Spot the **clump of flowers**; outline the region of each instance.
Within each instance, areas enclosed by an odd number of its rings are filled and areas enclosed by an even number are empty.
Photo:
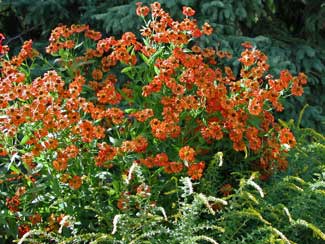
[[[30,215],[19,219],[22,234],[28,226],[41,225],[42,220],[52,218],[55,225],[60,225],[54,217],[64,213],[81,219],[83,214],[75,214],[75,210],[63,207],[62,200],[68,192],[72,196],[68,203],[82,205],[94,189],[107,198],[112,199],[111,214],[131,208],[140,209],[147,200],[151,207],[164,203],[157,202],[159,194],[168,188],[171,177],[190,176],[192,180],[199,181],[216,151],[224,151],[225,159],[234,160],[233,165],[246,162],[249,167],[255,167],[264,175],[270,175],[277,169],[283,170],[287,168],[286,154],[295,144],[294,136],[288,128],[282,128],[274,119],[272,111],[283,111],[281,100],[285,93],[301,96],[307,80],[305,74],[294,76],[285,70],[276,78],[268,74],[267,56],[248,43],[243,43],[243,51],[239,60],[242,66],[239,74],[234,74],[230,67],[222,67],[219,59],[231,57],[229,53],[193,45],[193,40],[212,33],[213,29],[207,22],[200,28],[194,18],[195,11],[189,7],[183,7],[184,20],[176,21],[155,2],[150,7],[139,4],[136,11],[139,16],[149,19],[140,31],[144,42],[139,41],[133,32],[124,33],[120,39],[113,37],[102,37],[101,33],[90,29],[88,25],[59,26],[52,31],[46,52],[56,59],[43,75],[35,77],[31,71],[39,63],[44,64],[44,57],[32,48],[32,41],[26,41],[18,55],[11,58],[3,57],[8,50],[1,45],[0,110],[0,151],[2,163],[8,166],[8,174],[16,173],[15,186],[25,186],[27,190],[25,194],[15,194],[7,199],[6,206],[13,215],[19,211],[22,205],[20,197],[24,197],[24,208],[30,210]],[[32,191],[40,186],[47,201],[57,204],[56,210],[43,206]],[[10,178],[6,177],[1,183],[8,184]],[[97,190],[104,185],[111,190]],[[229,194],[229,186],[222,194]],[[47,191],[55,192],[49,195]]]

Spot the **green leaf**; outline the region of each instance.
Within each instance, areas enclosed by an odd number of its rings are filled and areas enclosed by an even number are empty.
[[[313,63],[312,67],[319,72],[323,72],[324,68],[324,66],[321,61],[322,60],[314,58],[312,61],[312,65]]]
[[[159,76],[160,71],[158,67],[154,66],[154,70],[157,76],[158,74]]]
[[[223,12],[225,19],[229,19],[231,14],[230,10],[227,8],[223,11]]]
[[[22,139],[20,143],[20,145],[25,145],[30,138],[30,135],[25,135]]]
[[[131,79],[133,80],[134,78],[134,69],[136,68],[129,66],[124,68],[121,70],[121,74],[122,73],[126,75]]]
[[[117,181],[113,181],[112,184],[115,191],[115,192],[119,192],[119,182]]]
[[[235,13],[237,13],[235,14],[241,18],[239,19],[245,19],[247,17],[247,13],[245,9],[243,7],[238,7],[240,8],[237,8]]]
[[[312,57],[311,58],[315,56],[316,52],[315,49],[312,48],[308,46],[306,46],[305,49],[304,49],[308,57]]]
[[[305,51],[304,53],[305,49],[299,48],[301,49],[298,49],[297,53],[296,51],[296,56],[298,60],[302,60],[304,57],[305,55]]]
[[[163,53],[164,49],[164,47],[161,47],[150,57],[149,62],[150,65],[153,65],[157,58]]]
[[[149,65],[149,60],[143,53],[139,53],[139,55],[144,62],[148,65]]]
[[[121,71],[121,73],[125,73],[124,74],[129,72],[135,68],[133,67],[128,66],[128,67],[123,68]]]
[[[249,124],[257,128],[260,128],[261,120],[262,119],[256,116],[251,116],[249,119]]]

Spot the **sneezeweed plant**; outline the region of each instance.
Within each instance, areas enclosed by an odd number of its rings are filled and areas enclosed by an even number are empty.
[[[232,56],[226,52],[198,46],[195,41],[203,35],[210,35],[214,30],[207,22],[200,28],[192,17],[196,12],[188,6],[183,8],[184,19],[176,22],[157,2],[148,7],[138,3],[137,14],[143,18],[145,24],[141,30],[142,42],[131,32],[124,33],[120,39],[113,37],[102,37],[101,33],[90,29],[88,25],[59,26],[52,31],[46,51],[50,58],[46,58],[32,48],[32,41],[26,41],[18,55],[11,58],[5,54],[8,50],[2,47],[0,91],[0,117],[1,188],[6,199],[1,201],[4,221],[18,227],[9,235],[21,237],[31,229],[40,229],[49,235],[53,232],[68,236],[90,232],[107,232],[107,228],[113,228],[112,218],[122,212],[132,214],[146,209],[163,208],[168,214],[175,213],[178,200],[178,178],[188,176],[194,181],[198,181],[203,177],[214,155],[223,155],[219,167],[225,169],[225,183],[232,171],[244,169],[260,170],[262,179],[267,179],[275,170],[285,170],[287,166],[286,154],[296,143],[291,131],[277,123],[271,111],[283,111],[282,100],[289,95],[301,96],[307,80],[303,73],[294,76],[284,69],[278,79],[268,74],[267,56],[248,43],[243,43],[243,51],[239,60],[242,66],[239,74],[234,74],[231,68],[222,66],[220,60]]]

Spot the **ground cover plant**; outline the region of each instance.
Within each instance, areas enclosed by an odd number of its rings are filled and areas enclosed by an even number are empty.
[[[248,242],[260,238],[260,243],[291,243],[279,227],[291,234],[294,230],[274,221],[283,217],[277,208],[270,208],[271,200],[264,200],[263,190],[256,182],[269,180],[273,175],[288,168],[288,157],[297,142],[288,124],[276,122],[273,113],[283,111],[282,102],[289,96],[301,96],[308,78],[301,72],[296,77],[287,70],[281,71],[279,77],[270,76],[267,56],[248,42],[242,44],[242,54],[238,58],[241,68],[238,76],[220,61],[232,57],[231,53],[211,48],[202,48],[196,43],[202,35],[209,36],[214,30],[208,22],[199,27],[194,17],[196,11],[189,7],[182,7],[183,20],[173,20],[157,1],[149,6],[138,4],[135,12],[145,22],[140,31],[143,40],[138,40],[133,32],[126,32],[119,38],[107,37],[85,25],[58,26],[51,33],[45,56],[34,49],[31,40],[25,42],[19,54],[12,57],[8,55],[8,47],[0,43],[1,60],[0,149],[1,234],[4,241],[58,243],[167,243],[210,243]],[[289,226],[299,225],[312,231],[316,238],[325,239],[322,231],[309,220],[290,217]],[[243,233],[255,220],[259,220],[255,232]],[[264,217],[266,209],[272,210],[268,221]],[[316,196],[322,198],[322,191]],[[287,207],[284,213],[290,213]]]

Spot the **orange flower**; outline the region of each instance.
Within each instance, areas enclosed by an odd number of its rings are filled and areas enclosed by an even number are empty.
[[[249,148],[255,151],[259,150],[261,147],[262,142],[258,135],[259,132],[257,128],[255,127],[248,127],[245,134],[249,142]]]
[[[99,91],[97,93],[97,97],[99,102],[105,104],[117,104],[121,102],[122,96],[117,92],[113,83],[109,82],[108,84]]]
[[[143,92],[142,93],[143,96],[146,97],[150,95],[152,93],[159,92],[161,90],[162,86],[162,82],[159,78],[155,78],[148,84],[150,85],[146,85],[142,87]]]
[[[183,6],[183,7],[182,11],[184,15],[189,17],[190,16],[196,15],[195,14],[195,10],[194,10],[190,7]]]
[[[92,72],[92,78],[96,80],[101,80],[103,76],[103,74],[101,70],[99,69],[94,69]]]
[[[299,73],[297,78],[298,78],[300,84],[303,85],[307,84],[307,76],[303,73],[301,72]]]
[[[178,122],[179,118],[179,113],[175,112],[175,109],[171,107],[170,107],[167,106],[163,108],[163,110],[162,114],[164,118],[165,121],[168,122]]]
[[[58,140],[53,138],[49,138],[48,140],[44,142],[44,145],[45,149],[50,150],[54,150],[59,146],[59,142]]]
[[[204,23],[204,25],[202,27],[202,32],[206,35],[211,35],[213,31],[213,29],[208,23]]]
[[[19,209],[20,201],[19,196],[16,195],[10,198],[8,196],[6,200],[6,205],[9,210],[14,213],[19,211]]]
[[[304,92],[302,86],[300,85],[296,82],[294,83],[293,84],[291,88],[291,93],[295,96],[302,96],[303,92]]]
[[[106,110],[105,114],[107,118],[111,119],[114,124],[119,124],[123,122],[124,118],[124,113],[121,109],[117,108],[110,108]]]
[[[182,147],[179,151],[179,155],[180,159],[181,159],[188,162],[193,162],[195,158],[195,150],[192,148],[188,146],[186,146]]]
[[[122,35],[122,39],[124,43],[124,45],[128,45],[127,46],[136,44],[136,37],[134,33],[130,32],[127,32]]]
[[[132,141],[123,141],[121,146],[119,150],[121,150],[119,151],[124,153],[128,152],[135,152],[136,150],[136,146],[134,142]]]
[[[108,38],[102,39],[98,41],[96,50],[100,52],[108,52],[112,46],[116,43],[116,41],[114,37],[110,37]],[[106,59],[105,57],[102,59]]]
[[[237,141],[239,142],[234,142],[233,145],[233,149],[236,151],[244,151],[246,149],[246,145],[245,145],[244,141]]]
[[[287,70],[282,70],[280,73],[280,81],[282,88],[282,89],[286,89],[288,87],[290,82],[293,78],[292,74]]]
[[[161,154],[157,154],[154,159],[154,165],[159,167],[164,166],[167,164],[168,160],[168,155],[165,153],[159,153]]]
[[[30,231],[30,226],[25,224],[18,226],[18,236],[21,237],[25,234]]]
[[[248,106],[248,108],[249,112],[253,115],[258,115],[262,112],[263,106],[262,102],[257,98],[253,98],[250,102]]]
[[[229,134],[229,138],[234,142],[240,142],[242,140],[243,136],[243,130],[238,128],[235,128],[231,130]]]
[[[139,136],[133,140],[134,143],[136,147],[136,150],[135,151],[139,153],[141,152],[145,152],[145,150],[146,150],[148,146],[148,142],[146,138],[140,135],[141,136]]]
[[[82,180],[80,176],[73,176],[69,181],[69,186],[74,190],[76,190],[80,188],[82,184]]]
[[[143,17],[147,16],[150,10],[149,11],[149,7],[145,6],[142,6],[142,3],[140,2],[137,3],[136,13],[138,16],[142,16]]]
[[[98,120],[104,118],[106,115],[105,111],[103,109],[96,107],[94,107],[91,111],[91,116],[94,120]]]
[[[197,180],[201,178],[202,177],[205,166],[205,163],[203,162],[198,162],[200,163],[193,164],[189,166],[188,170],[188,174],[193,180]]]
[[[172,173],[178,173],[182,171],[183,169],[183,164],[179,162],[167,162],[164,167],[164,171],[167,173],[171,174]]]
[[[72,24],[70,28],[73,33],[78,33],[83,32],[89,29],[89,26],[84,24],[82,25],[80,25]]]
[[[2,147],[1,143],[0,145],[0,158],[2,156],[6,156],[8,153],[6,149]]]
[[[241,58],[239,60],[243,65],[248,67],[253,65],[254,64],[256,60],[255,61],[255,57],[252,51],[247,49],[241,53]]]
[[[69,145],[71,146],[67,146],[64,150],[63,154],[65,154],[67,158],[73,158],[77,157],[77,156],[79,152],[79,150],[77,146],[75,145]]]
[[[93,40],[98,41],[100,38],[101,40],[102,34],[99,32],[97,32],[93,30],[86,30],[85,35],[85,37],[87,37]]]
[[[201,128],[201,133],[204,139],[208,140],[212,138],[213,139],[217,140],[221,140],[223,138],[223,134],[221,126],[217,123],[219,122],[211,121],[213,122],[209,122],[208,127]]]
[[[84,142],[90,142],[97,138],[98,139],[103,138],[105,135],[105,131],[103,127],[99,126],[94,126],[91,121],[86,120],[84,121],[83,121],[73,129],[74,133],[79,134],[81,134],[83,143]]]
[[[249,42],[248,41],[243,43],[240,45],[247,49],[249,49],[253,48],[253,45]]]
[[[24,162],[29,169],[34,169],[36,167],[36,163],[33,162],[34,156],[30,153],[25,153],[21,158],[23,162]]]
[[[63,170],[67,169],[68,165],[68,163],[66,159],[58,159],[53,161],[53,166],[55,170],[60,171],[65,171]]]
[[[117,207],[121,210],[123,211],[128,209],[129,207],[130,196],[129,198],[130,193],[128,192],[124,192],[124,194],[123,192],[117,202]]]
[[[142,110],[139,110],[141,111],[131,113],[130,115],[133,117],[135,117],[135,119],[141,122],[144,122],[151,117],[154,116],[153,110],[151,109],[146,109]]]
[[[279,137],[281,144],[286,144],[290,146],[290,148],[292,148],[296,145],[296,141],[294,136],[291,131],[287,128],[284,128],[280,131],[279,136]]]
[[[200,53],[202,51],[200,47],[196,45],[195,45],[190,49],[195,53]]]
[[[80,76],[76,76],[73,81],[69,84],[69,89],[70,97],[75,98],[77,98],[80,94],[82,90],[82,87],[85,83],[85,79],[84,77],[79,75]]]
[[[140,159],[139,162],[149,168],[153,168],[155,165],[155,161],[154,157],[148,157],[144,159]]]

